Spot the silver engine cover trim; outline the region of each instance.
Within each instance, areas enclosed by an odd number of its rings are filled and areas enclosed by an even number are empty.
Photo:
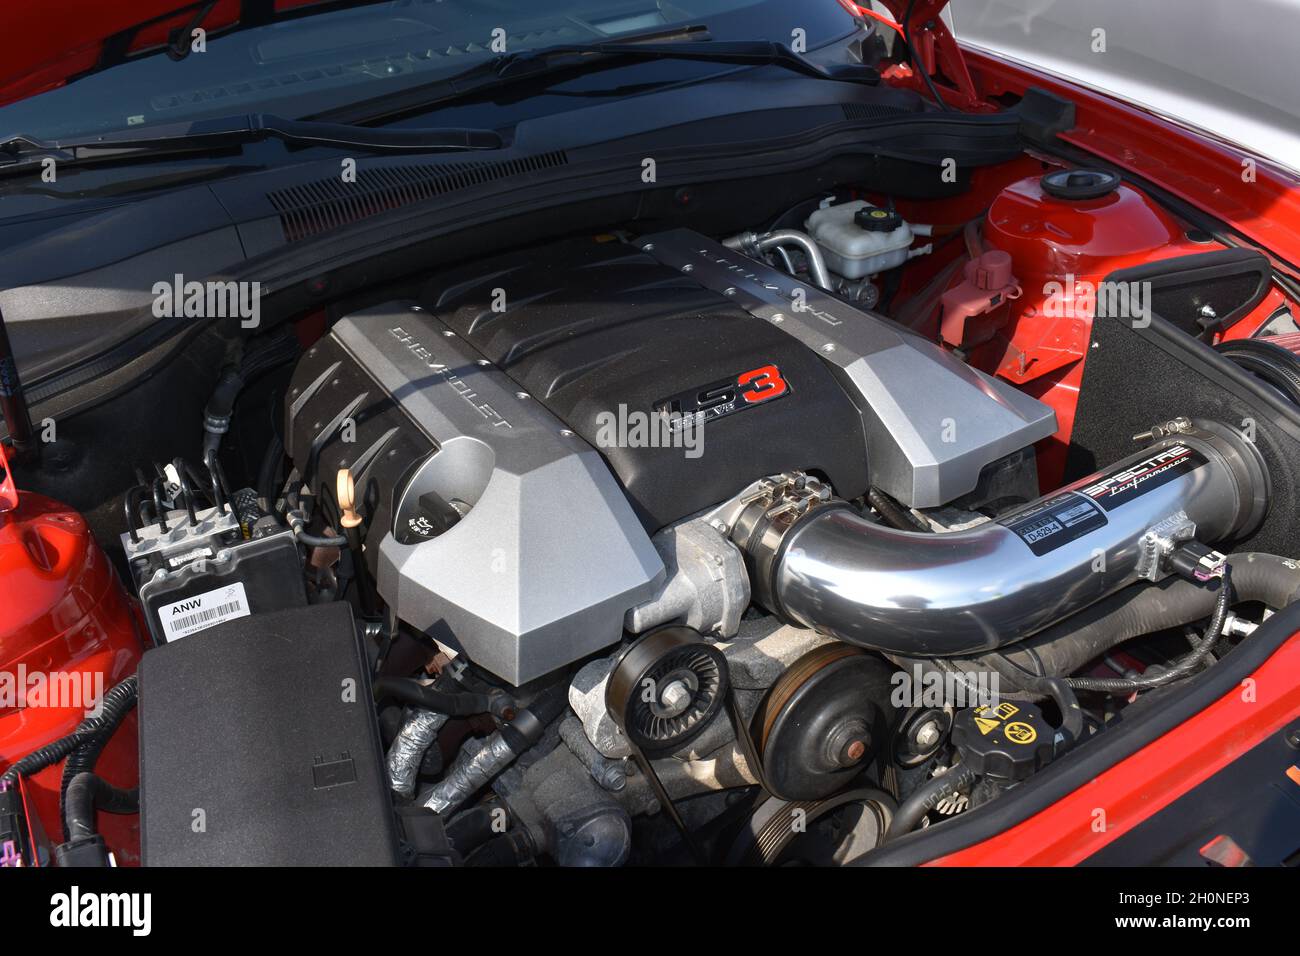
[[[965,365],[942,348],[877,315],[851,306],[816,288],[689,230],[674,230],[646,237],[637,244],[664,264],[690,274],[695,282],[727,295],[752,315],[770,322],[813,349],[835,369],[847,392],[860,398],[872,483],[912,508],[939,507],[975,489],[984,466],[1053,434],[1057,427],[1053,409],[1012,387]]]
[[[429,490],[469,506],[462,519],[442,535],[416,544],[402,544],[389,532],[378,542],[378,591],[402,620],[467,655],[477,664],[517,686],[619,641],[625,613],[654,595],[665,575],[663,563],[602,457],[536,401],[520,395],[517,386],[442,323],[426,313],[395,302],[340,319],[331,334],[440,448],[420,464],[404,488],[395,489],[394,515],[403,515],[407,504]]]

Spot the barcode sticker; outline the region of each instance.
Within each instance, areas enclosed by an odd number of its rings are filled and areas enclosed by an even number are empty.
[[[161,606],[158,611],[165,638],[169,642],[192,634],[228,620],[251,615],[243,583],[237,582],[215,590],[192,596],[171,604]]]

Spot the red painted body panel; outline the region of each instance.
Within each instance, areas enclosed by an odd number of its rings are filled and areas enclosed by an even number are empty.
[[[0,514],[0,671],[18,692],[23,705],[0,708],[0,769],[74,730],[86,715],[85,696],[95,698],[135,671],[142,651],[136,616],[104,552],[96,545],[83,518],[63,505],[38,495],[22,492],[17,509]],[[134,787],[139,779],[135,718],[129,714],[101,755],[96,768],[110,783]],[[52,841],[61,842],[59,801],[61,762],[25,780],[27,797]],[[100,814],[101,833],[122,864],[138,863],[138,817]],[[53,688],[56,680],[63,689],[56,698],[42,694],[39,687]]]
[[[1021,95],[1030,87],[1040,87],[1076,103],[1076,126],[1059,137],[1062,141],[1084,149],[1131,173],[1151,180],[1175,196],[1215,216],[1284,262],[1285,271],[1297,276],[1300,265],[1300,176],[1245,150],[1080,85],[967,48],[963,53],[983,97],[990,98],[1009,93]],[[1253,168],[1245,164],[1253,158]]]
[[[1206,251],[1207,246],[1187,240],[1184,228],[1145,195],[1123,184],[1111,195],[1090,201],[1066,201],[1043,193],[1038,176],[1012,183],[993,201],[984,224],[983,246],[1009,253],[1023,294],[1001,309],[999,334],[967,351],[971,364],[1008,381],[1050,405],[1057,412],[1058,432],[1038,447],[1040,478],[1045,491],[1060,485],[1095,311],[1095,296],[1104,279],[1115,271],[1164,259]]]
[[[1086,201],[1066,201],[1044,193],[1040,183],[1046,164],[1035,163],[1039,168],[1002,186],[988,205],[981,234],[968,233],[959,261],[998,250],[1010,256],[1016,289],[996,308],[965,320],[960,346],[969,364],[1005,380],[1051,406],[1057,415],[1058,432],[1038,445],[1040,483],[1045,492],[1061,485],[1099,292],[1106,277],[1119,270],[1225,247],[1216,242],[1198,242],[1188,238],[1188,228],[1145,194],[1125,184],[1108,196]],[[964,282],[960,270],[937,288],[926,290],[924,284],[943,270],[923,257],[912,268],[925,273],[907,287],[918,301],[905,307],[898,319],[928,338],[937,338],[943,320],[942,301]],[[977,212],[966,197],[898,205],[901,212],[913,221],[950,223]],[[1286,299],[1275,290],[1222,337],[1246,337],[1258,329]],[[985,183],[972,183],[972,192],[990,189]]]

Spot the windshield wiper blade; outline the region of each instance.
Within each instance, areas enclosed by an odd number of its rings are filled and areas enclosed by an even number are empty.
[[[398,129],[368,128],[345,124],[292,120],[270,114],[253,113],[192,122],[145,127],[86,139],[48,141],[21,134],[0,138],[0,171],[37,165],[49,157],[60,163],[77,163],[159,156],[234,147],[270,139],[298,146],[325,146],[377,152],[420,152],[494,150],[505,146],[502,137],[495,130],[464,128]]]
[[[813,78],[870,85],[879,84],[879,73],[867,64],[820,65],[809,61],[782,42],[761,40],[713,41],[702,28],[694,27],[675,32],[686,39],[672,41],[657,37],[558,45],[504,54],[479,63],[462,72],[395,93],[316,114],[313,119],[347,123],[374,122],[397,114],[441,105],[505,87],[587,69],[599,69],[629,58],[642,60],[671,59],[743,65],[776,65]]]

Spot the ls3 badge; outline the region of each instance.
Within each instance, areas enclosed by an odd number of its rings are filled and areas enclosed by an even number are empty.
[[[655,411],[665,414],[681,428],[688,424],[695,426],[781,398],[792,392],[790,384],[783,376],[778,366],[769,364],[743,372],[731,378],[721,380],[659,400],[654,405]]]

